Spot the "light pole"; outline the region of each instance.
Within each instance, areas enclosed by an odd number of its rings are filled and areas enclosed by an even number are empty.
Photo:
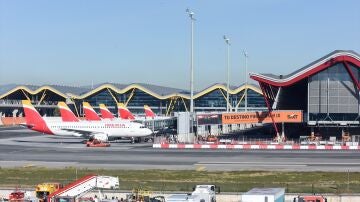
[[[194,88],[193,84],[194,74],[193,57],[193,50],[194,28],[194,23],[195,19],[194,16],[194,12],[193,12],[188,9],[186,9],[186,11],[188,14],[190,18],[191,22],[191,44],[190,61],[191,76],[190,81],[190,113],[192,114],[194,112],[193,95]]]
[[[226,105],[226,111],[229,112],[229,88],[230,72],[230,39],[228,38],[224,35],[223,37],[225,41],[225,42],[227,45],[227,88]]]
[[[247,91],[248,75],[248,69],[247,65],[248,66],[247,64],[248,54],[246,50],[244,50],[243,53],[244,53],[245,61],[245,90],[244,88],[245,92],[245,111],[247,111],[248,101],[247,95]]]

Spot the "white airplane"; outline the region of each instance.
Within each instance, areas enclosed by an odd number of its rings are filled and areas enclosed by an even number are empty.
[[[116,138],[124,137],[133,139],[148,136],[152,134],[151,130],[147,128],[142,124],[134,122],[114,121],[111,120],[107,121],[80,121],[72,112],[65,103],[59,103],[60,111],[66,115],[62,117],[64,121],[47,121],[43,119],[38,112],[28,100],[23,100],[22,103],[24,109],[26,124],[25,124],[29,129],[43,133],[52,135],[65,136],[73,136],[87,138],[93,138],[102,141],[108,141],[109,139]]]

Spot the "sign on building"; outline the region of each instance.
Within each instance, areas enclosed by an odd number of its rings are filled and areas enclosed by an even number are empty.
[[[275,122],[280,123],[284,122],[285,123],[299,123],[303,122],[303,114],[301,110],[293,110],[289,111],[283,110],[285,111],[272,111],[269,115],[269,112],[261,111],[263,112],[251,112],[229,113],[223,113],[222,116],[222,123],[225,124],[233,124],[254,123],[272,123],[271,115],[273,117]]]
[[[221,124],[221,120],[222,116],[221,114],[197,114],[196,119],[197,117],[197,124],[200,125],[206,125]]]

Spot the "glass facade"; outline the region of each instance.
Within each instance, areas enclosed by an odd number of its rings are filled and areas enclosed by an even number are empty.
[[[225,111],[226,109],[226,91],[221,89],[217,89],[215,90],[210,92],[196,99],[195,100],[195,107],[196,111]],[[248,104],[248,108],[256,110],[261,109],[265,109],[266,105],[263,96],[255,91],[251,89],[247,89]],[[245,91],[241,91],[236,94],[229,94],[229,102],[230,102],[233,109],[235,109],[238,105],[238,110],[243,110],[245,106],[245,97],[243,97]],[[242,101],[239,103],[240,99]]]
[[[249,89],[247,90],[248,104],[248,108],[266,108],[266,106],[264,98],[262,95],[251,89]],[[245,106],[245,98],[241,101],[240,106],[240,108],[244,108]],[[239,96],[240,97],[242,96],[243,92],[244,91],[242,91]]]
[[[99,113],[99,104],[105,104],[113,114],[117,114],[117,104],[115,99],[119,102],[126,103],[129,110],[135,114],[144,114],[144,105],[150,106],[155,113],[161,115],[169,115],[174,112],[189,111],[190,107],[190,100],[179,96],[175,96],[163,99],[160,99],[138,88],[132,88],[123,93],[117,93],[115,89],[106,87],[82,99],[70,98],[67,99],[49,90],[46,90],[46,95],[41,104],[52,105],[51,108],[55,109],[58,101],[68,101],[73,100],[76,105],[70,105],[70,107],[74,108],[74,114],[75,112],[82,116],[83,112],[82,101],[89,102],[92,107]],[[194,99],[194,110],[199,112],[220,111],[226,111],[226,90],[221,88],[217,88],[201,96]],[[265,108],[265,104],[262,95],[251,89],[248,89],[248,106],[250,111],[253,108]],[[243,96],[244,91],[241,91],[236,94],[229,94],[230,102],[234,109],[238,106],[240,111],[244,106],[244,100],[240,103],[238,103]],[[26,98],[22,91],[18,90],[6,97],[3,101],[12,100],[19,100],[13,107],[21,108],[21,100]],[[43,91],[42,91],[35,95],[31,95],[29,92],[24,91],[33,101],[35,103],[41,99],[42,99]]]
[[[168,100],[162,100],[155,97],[147,93],[142,91],[139,89],[135,89],[133,93],[133,95],[127,105],[129,109],[130,110],[134,113],[144,113],[144,108],[143,110],[144,105],[146,105],[150,106],[155,113],[162,112],[159,114],[164,114],[165,112]]]
[[[309,76],[308,89],[309,89],[308,96],[309,121],[355,121],[359,114],[359,92],[353,82],[343,63],[337,63],[331,67],[310,77]],[[351,69],[357,80],[359,80],[359,69],[352,67]]]
[[[195,110],[200,111],[217,111],[215,110],[221,111],[226,110],[226,99],[224,98],[224,94],[226,97],[226,91],[224,91],[221,89],[217,89],[215,90],[210,92],[202,96],[201,96],[194,100]]]

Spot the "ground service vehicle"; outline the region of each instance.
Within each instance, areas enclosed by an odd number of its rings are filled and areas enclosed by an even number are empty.
[[[41,199],[39,200],[44,200],[46,197],[63,187],[62,184],[58,183],[42,183],[37,185],[35,190],[36,198]]]
[[[103,200],[101,191],[105,189],[119,189],[119,181],[118,177],[105,176],[91,175],[87,175],[67,185],[51,194],[46,198],[48,198],[48,202],[73,202],[77,201],[78,198],[82,198],[85,194],[95,189],[99,190],[99,195],[101,196],[97,199]]]
[[[17,202],[24,201],[25,195],[25,193],[21,191],[17,190],[15,190],[15,191],[9,194],[8,200],[11,202]]]
[[[327,202],[327,199],[324,197],[320,195],[308,195],[306,196],[299,196],[295,198],[294,198],[293,202]]]
[[[165,198],[162,196],[149,197],[151,196],[151,192],[147,190],[138,189],[134,189],[133,188],[132,193],[126,195],[126,202],[139,202],[137,201],[144,202],[165,202]]]
[[[216,185],[196,185],[198,186],[194,187],[193,192],[190,194],[178,194],[172,195],[167,198],[166,202],[216,202],[216,193],[220,193],[220,188],[215,186]],[[217,192],[216,190],[217,188]]]

